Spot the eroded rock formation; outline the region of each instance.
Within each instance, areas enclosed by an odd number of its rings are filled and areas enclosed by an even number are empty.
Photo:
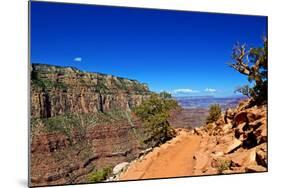
[[[104,74],[84,72],[72,67],[64,67],[36,64],[32,64],[31,79],[31,113],[32,117],[50,117],[67,113],[91,113],[108,111],[114,109],[129,109],[136,105],[141,103],[143,100],[149,96],[150,92],[146,84],[139,83],[138,81]]]
[[[267,105],[250,107],[252,108],[247,107],[249,101],[246,100],[241,102],[239,106],[235,109],[230,109],[225,112],[220,119],[213,123],[197,129],[194,132],[202,136],[202,138],[199,151],[195,155],[195,160],[194,175],[200,175],[208,174],[229,173],[256,172],[262,172],[267,171]]]
[[[92,182],[88,178],[88,174],[104,167],[113,166],[121,162],[129,162],[138,156],[140,151],[144,149],[140,145],[137,133],[141,133],[140,122],[130,115],[131,109],[150,96],[151,93],[146,84],[139,83],[138,81],[97,73],[87,73],[71,67],[62,67],[38,64],[33,64],[31,74],[31,151],[31,186],[67,184]]]

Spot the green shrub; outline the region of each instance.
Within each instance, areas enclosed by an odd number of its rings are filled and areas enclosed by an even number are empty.
[[[84,139],[86,135],[88,126],[85,122],[82,116],[78,114],[66,114],[64,115],[56,116],[48,118],[42,119],[43,122],[45,127],[46,132],[51,133],[61,133],[67,136],[72,144],[75,135],[76,140],[80,141]],[[73,133],[76,132],[76,134]]]
[[[163,99],[172,98],[172,95],[169,93],[165,91],[159,93],[160,97],[165,98]]]
[[[219,167],[218,165],[217,169],[219,173],[223,173],[223,171],[228,170],[230,169],[231,161],[227,160],[224,160],[220,159],[219,161],[218,159]]]
[[[95,171],[90,173],[87,177],[87,181],[90,183],[101,182],[107,179],[111,173],[112,171],[112,167],[110,166],[108,167],[106,167]]]
[[[174,132],[170,125],[168,121],[169,115],[170,110],[171,110],[178,107],[178,106],[177,102],[171,99],[165,99],[156,94],[152,94],[149,99],[146,100],[140,105],[135,108],[134,111],[139,118],[141,119],[144,124],[144,129],[145,135],[143,139],[143,142],[153,147],[161,144],[172,138],[174,136]]]
[[[219,104],[214,104],[210,106],[209,110],[209,114],[207,118],[206,117],[206,122],[207,124],[217,121],[221,115],[221,108]]]

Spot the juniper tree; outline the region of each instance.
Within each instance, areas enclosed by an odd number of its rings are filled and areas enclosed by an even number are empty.
[[[268,80],[267,82],[268,68],[268,44],[266,36],[263,40],[263,47],[248,48],[245,44],[235,43],[232,54],[233,63],[229,63],[230,66],[242,74],[247,76],[250,83],[254,83],[252,87],[248,85],[242,87],[236,90],[247,96],[252,97],[255,103],[258,104],[267,103],[267,88]]]

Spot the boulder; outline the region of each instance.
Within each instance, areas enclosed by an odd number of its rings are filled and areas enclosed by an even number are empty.
[[[262,112],[261,112],[257,110],[254,110],[250,111],[243,111],[239,112],[236,116],[235,114],[234,121],[236,125],[238,125],[244,122],[250,123],[255,121],[261,118],[262,116]]]
[[[126,168],[129,164],[128,162],[123,162],[121,163],[120,163],[113,168],[113,174],[116,175],[123,171],[125,167]]]
[[[247,166],[245,169],[246,172],[265,172],[268,170],[264,167],[259,165],[249,165],[251,166]]]
[[[264,143],[256,147],[256,158],[257,164],[262,165],[262,166],[267,167],[267,147],[266,143]]]
[[[257,118],[258,120],[258,115],[254,112],[256,111],[252,111],[247,113],[247,118],[248,122],[254,122]]]
[[[236,138],[242,141],[244,140],[244,132],[245,134],[244,130],[245,128],[243,127],[245,127],[247,123],[246,122],[242,122],[244,123],[239,124],[235,129],[234,131],[235,135]]]
[[[263,119],[258,119],[250,123],[249,122],[249,126],[253,128],[253,129],[257,129],[258,128],[263,124],[265,124],[266,121],[264,117]]]
[[[245,122],[248,122],[248,118],[247,117],[248,113],[245,111],[243,111],[241,112],[236,115],[235,114],[234,121],[234,125],[236,126]]]
[[[239,167],[251,165],[256,163],[256,148],[252,148],[254,149],[246,150],[240,150],[232,154],[228,155],[231,161],[231,166],[235,167]]]
[[[266,124],[262,124],[259,128],[254,131],[253,133],[255,136],[257,143],[259,144],[263,143],[267,141],[267,128]]]
[[[228,146],[224,151],[224,153],[228,154],[229,153],[230,153],[241,146],[242,144],[243,143],[239,140],[235,138],[234,138],[232,142],[231,140],[231,142]]]

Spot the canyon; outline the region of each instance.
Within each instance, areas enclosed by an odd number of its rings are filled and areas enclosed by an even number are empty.
[[[218,120],[212,123],[205,123],[208,112],[207,108],[176,108],[171,111],[168,121],[170,126],[175,130],[175,137],[161,145],[152,148],[143,143],[144,129],[143,123],[134,112],[134,108],[141,104],[153,94],[149,89],[147,85],[138,81],[99,73],[84,72],[73,67],[64,67],[41,64],[31,64],[31,133],[30,158],[31,162],[30,173],[32,186],[38,186],[68,184],[91,183],[106,181],[115,181],[171,177],[256,172],[267,172],[267,105],[250,106],[251,99],[225,99],[228,103]],[[107,179],[96,180],[92,172],[102,172],[110,169]],[[180,103],[195,105],[195,99],[190,100],[181,98]],[[206,105],[205,97],[202,104]]]
[[[191,129],[176,128],[177,136],[159,147],[151,149],[147,154],[136,159],[127,165],[115,175],[112,179],[117,180],[148,179],[152,178],[175,177],[198,176],[206,175],[227,174],[262,172],[267,172],[268,159],[267,154],[267,105],[254,106],[249,107],[250,100],[242,100],[236,108],[229,109],[223,113],[219,119],[215,122]]]
[[[147,85],[134,80],[104,74],[84,72],[72,67],[64,67],[40,64],[32,64],[31,69],[31,143],[30,151],[31,153],[31,183],[33,186],[82,183],[87,182],[87,176],[91,171],[109,166],[113,166],[123,161],[130,161],[136,158],[141,150],[145,149],[139,141],[142,131],[139,121],[130,113],[132,108],[137,105],[150,96],[150,92]]]

